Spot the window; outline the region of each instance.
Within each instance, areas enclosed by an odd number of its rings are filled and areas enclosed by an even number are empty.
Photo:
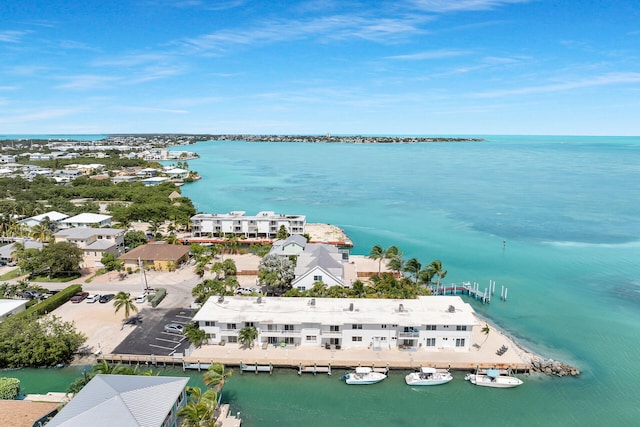
[[[392,328],[397,328],[398,325],[396,324],[392,324]]]
[[[436,343],[436,339],[434,338],[427,338],[426,341],[426,346],[429,347],[434,347]]]
[[[300,286],[297,288],[301,291],[306,291],[306,286]]]
[[[456,328],[457,331],[465,331],[467,330],[467,326],[465,325],[457,325]]]
[[[352,338],[352,342],[362,342],[362,336],[353,336]]]
[[[284,330],[287,331],[293,331],[294,329],[294,325],[284,325]]]
[[[204,326],[208,326],[210,327],[215,326],[215,321],[205,321],[204,324]]]
[[[339,332],[340,330],[340,326],[336,325],[331,325],[329,330],[331,331],[329,332]]]
[[[277,331],[277,329],[276,325],[270,324],[268,325],[267,326],[267,331]]]
[[[254,323],[255,322],[245,322],[245,326],[248,327],[253,327],[255,326]]]
[[[228,323],[227,325],[227,329],[232,330],[238,329],[237,328],[235,323]]]
[[[465,345],[465,339],[463,338],[457,338],[456,341],[456,347],[464,347]]]
[[[313,282],[322,281],[322,275],[314,275],[313,280],[315,281]]]
[[[317,341],[317,336],[306,336],[306,341],[310,341],[314,342]]]
[[[236,336],[228,336],[227,338],[227,342],[232,343],[237,343],[238,341],[238,337]]]
[[[381,329],[386,329],[387,327],[386,323],[385,325],[384,323],[382,326],[381,324]]]
[[[435,331],[436,329],[436,325],[426,325],[426,330],[430,331],[431,330]]]
[[[361,330],[362,328],[362,324],[352,324],[352,329],[357,330],[355,329]]]

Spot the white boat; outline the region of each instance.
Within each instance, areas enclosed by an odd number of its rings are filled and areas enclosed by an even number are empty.
[[[515,377],[508,375],[501,375],[499,370],[495,369],[490,369],[483,373],[469,374],[464,378],[474,385],[498,388],[512,388],[523,384],[523,381]]]
[[[405,377],[406,384],[412,386],[425,386],[446,384],[453,379],[451,373],[447,371],[439,371],[431,367],[421,367],[420,371],[408,374]]]
[[[361,385],[372,384],[377,383],[383,380],[388,376],[383,373],[373,371],[372,368],[366,367],[357,367],[355,372],[347,373],[344,377],[346,384],[355,385]]]

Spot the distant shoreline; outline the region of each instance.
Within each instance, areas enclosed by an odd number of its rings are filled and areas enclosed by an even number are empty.
[[[253,135],[231,134],[224,134],[222,135],[210,135],[211,141],[235,141],[258,142],[303,142],[326,143],[343,143],[366,144],[431,143],[470,142],[481,142],[486,140],[479,138],[445,137],[426,137],[404,136],[370,136],[354,135],[350,136],[332,135]]]

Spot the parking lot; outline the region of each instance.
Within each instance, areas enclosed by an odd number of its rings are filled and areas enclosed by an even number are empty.
[[[183,325],[190,323],[194,313],[194,311],[187,309],[153,309],[143,308],[135,318],[136,324],[135,329],[114,349],[113,353],[120,354],[146,354],[166,356],[172,356],[176,354],[182,353],[191,345],[184,335],[174,332],[168,332],[164,330],[164,326],[171,323],[175,323]]]

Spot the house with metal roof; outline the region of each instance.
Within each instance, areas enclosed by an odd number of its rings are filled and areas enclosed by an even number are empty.
[[[187,402],[185,389],[189,378],[183,377],[122,375],[110,375],[98,374],[46,425],[50,427],[74,427],[81,426],[104,427],[178,427],[177,411]]]
[[[69,217],[69,216],[63,213],[58,212],[54,211],[50,211],[45,213],[33,216],[20,221],[18,222],[27,226],[32,227],[38,225],[46,219],[44,218],[48,218],[51,223],[56,223],[65,219]]]
[[[86,227],[107,227],[111,225],[112,216],[100,214],[86,213],[81,214],[67,218],[59,222],[61,228]]]

